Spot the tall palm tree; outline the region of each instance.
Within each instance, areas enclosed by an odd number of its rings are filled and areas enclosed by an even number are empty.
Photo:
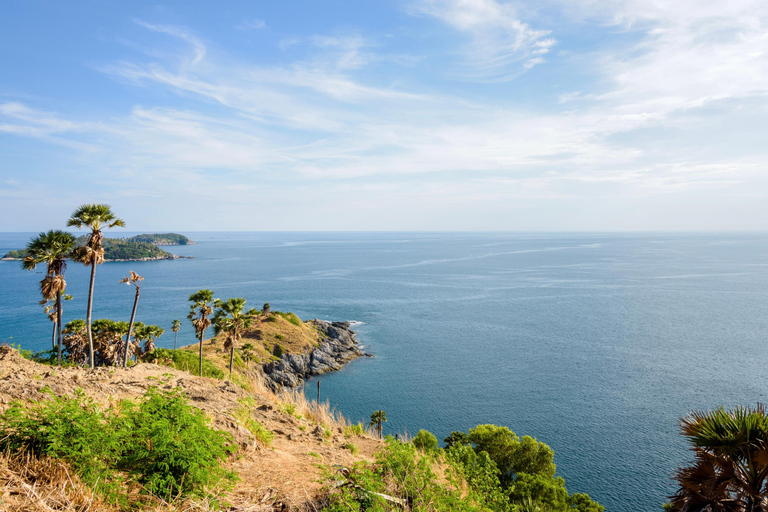
[[[213,292],[208,289],[203,289],[197,291],[188,298],[192,303],[188,317],[191,321],[199,338],[199,375],[202,376],[202,358],[204,334],[206,329],[211,325],[211,321],[209,317],[213,310]]]
[[[140,282],[145,279],[132,271],[130,271],[130,275],[119,281],[119,284],[133,285],[135,288],[135,297],[132,312],[129,323],[128,331],[126,335],[125,348],[123,359],[123,367],[127,367],[130,335],[133,328],[140,291]]]
[[[707,412],[696,412],[681,420],[681,432],[688,440],[694,453],[694,463],[690,466],[679,469],[675,476],[680,488],[671,499],[673,509],[682,512],[763,512],[768,511],[768,417],[764,405],[758,404],[756,408],[740,407],[727,411],[722,408]]]
[[[375,427],[379,434],[379,437],[382,438],[383,422],[387,421],[386,413],[382,410],[377,410],[372,413],[370,421],[369,426]]]
[[[175,333],[174,344],[174,351],[177,347],[177,341],[178,333],[180,329],[181,322],[177,319],[172,320],[172,325],[171,330]]]
[[[45,277],[40,283],[41,294],[45,300],[56,299],[56,320],[58,336],[58,352],[57,361],[61,366],[62,322],[62,294],[66,288],[66,282],[64,278],[64,272],[66,268],[66,258],[70,255],[75,243],[75,237],[69,233],[58,230],[51,230],[46,233],[41,233],[30,240],[27,246],[27,255],[22,261],[23,268],[30,271],[35,269],[37,264],[46,263],[47,267]]]
[[[102,247],[102,229],[110,229],[116,227],[124,227],[126,223],[121,219],[117,218],[111,210],[110,206],[105,204],[87,204],[79,207],[73,212],[66,225],[80,229],[86,227],[91,229],[86,245],[78,250],[76,256],[79,261],[87,266],[91,265],[91,270],[86,319],[88,340],[89,360],[90,368],[94,367],[93,337],[91,324],[93,291],[94,287],[96,266],[104,261],[104,251]]]
[[[244,312],[243,311],[246,302],[246,298],[229,298],[226,302],[216,301],[217,310],[213,318],[215,333],[225,332],[226,336],[224,344],[224,349],[230,351],[230,356],[229,371],[231,377],[233,365],[234,349],[241,339],[243,331],[251,326],[253,321],[252,317],[259,312],[254,309]]]

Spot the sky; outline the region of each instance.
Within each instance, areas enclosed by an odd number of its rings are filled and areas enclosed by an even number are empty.
[[[0,231],[36,231],[62,227],[80,203],[108,203],[131,231],[370,231],[611,231],[768,230],[768,3],[763,0],[536,0],[334,0],[117,2],[113,0],[4,0],[0,5]]]

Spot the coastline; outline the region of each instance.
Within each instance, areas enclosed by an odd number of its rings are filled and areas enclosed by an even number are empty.
[[[272,361],[262,364],[261,368],[268,385],[274,390],[284,387],[297,387],[313,376],[340,370],[351,361],[360,357],[372,357],[372,355],[364,352],[355,336],[356,332],[351,329],[351,322],[328,322],[317,319],[306,321],[315,326],[326,338],[315,347],[306,349],[301,353],[287,353],[282,355],[278,361]]]

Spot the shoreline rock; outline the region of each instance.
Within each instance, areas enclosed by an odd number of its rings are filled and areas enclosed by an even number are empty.
[[[370,356],[362,351],[349,322],[330,322],[316,319],[308,322],[315,325],[325,338],[318,346],[307,350],[303,353],[286,353],[277,361],[271,361],[262,365],[262,370],[266,378],[267,384],[274,389],[282,387],[296,387],[312,376],[340,370],[349,362],[359,357]]]

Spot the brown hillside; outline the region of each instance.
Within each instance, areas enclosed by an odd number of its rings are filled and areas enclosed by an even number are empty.
[[[357,460],[369,460],[383,444],[371,436],[345,436],[343,419],[335,416],[325,407],[308,404],[300,392],[286,393],[281,398],[269,392],[251,372],[238,369],[247,390],[231,381],[197,377],[162,365],[141,363],[129,368],[59,368],[41,365],[22,358],[16,350],[0,346],[0,411],[4,411],[13,400],[40,401],[48,396],[40,391],[47,385],[56,395],[70,395],[79,387],[104,406],[142,396],[151,385],[164,389],[181,388],[194,406],[204,411],[215,427],[230,432],[241,447],[237,456],[227,464],[240,475],[240,481],[224,499],[234,511],[314,510],[318,498],[323,492],[322,472],[318,465],[351,465]],[[22,463],[7,455],[0,457],[0,511],[108,510],[91,501],[64,469],[58,482],[49,482],[33,469],[39,467],[64,467],[54,462],[39,461]],[[276,321],[260,322],[264,342],[273,344],[274,334],[283,334],[287,349],[313,343],[312,328],[306,324],[295,326],[282,316]],[[269,447],[262,446],[245,426],[243,419],[249,417],[259,422],[275,434]],[[184,508],[159,504],[156,510],[207,510],[205,504],[186,504]],[[206,342],[206,353],[222,362],[229,356],[217,351],[221,344]],[[360,449],[355,456],[341,445],[352,442]]]

